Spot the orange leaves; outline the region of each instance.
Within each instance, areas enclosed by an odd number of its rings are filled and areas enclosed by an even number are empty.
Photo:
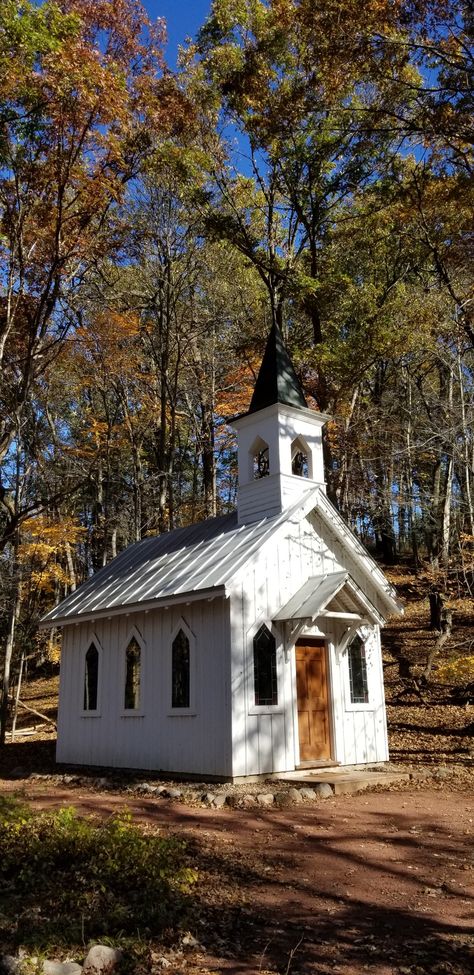
[[[76,330],[69,340],[66,354],[73,375],[77,377],[74,381],[78,389],[91,385],[100,388],[108,387],[116,380],[122,384],[128,380],[133,382],[140,371],[140,351],[137,341],[140,331],[139,317],[134,311],[120,312],[111,308],[96,314],[92,321]]]
[[[243,364],[229,371],[217,395],[216,406],[216,413],[223,418],[230,418],[248,410],[255,383],[256,371],[248,364]],[[255,365],[257,372],[259,363],[256,358]]]

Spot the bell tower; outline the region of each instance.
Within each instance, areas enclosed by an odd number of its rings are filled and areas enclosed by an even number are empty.
[[[243,525],[283,512],[310,488],[317,486],[325,490],[322,444],[322,428],[330,416],[308,409],[304,395],[284,343],[280,329],[274,324],[270,332],[248,412],[232,420],[238,439],[238,521]]]

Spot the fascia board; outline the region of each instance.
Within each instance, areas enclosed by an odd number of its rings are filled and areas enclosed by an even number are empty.
[[[44,630],[76,625],[101,619],[107,619],[117,616],[130,615],[142,612],[148,613],[156,609],[166,609],[172,606],[182,604],[186,605],[193,602],[202,601],[212,602],[214,598],[227,596],[224,585],[220,585],[211,588],[182,593],[171,596],[166,596],[139,603],[122,605],[115,608],[102,609],[95,612],[91,611],[82,615],[76,615],[68,617],[58,617],[40,620],[39,629]]]

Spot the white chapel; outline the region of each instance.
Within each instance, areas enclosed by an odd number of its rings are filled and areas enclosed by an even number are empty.
[[[321,429],[329,417],[308,408],[278,327],[272,327],[249,410],[233,421],[238,440],[238,504],[235,512],[141,541],[130,546],[45,616],[44,626],[63,627],[58,728],[57,760],[63,763],[161,771],[178,775],[229,780],[324,765],[384,762],[388,757],[380,630],[388,616],[401,610],[391,585],[325,495]]]

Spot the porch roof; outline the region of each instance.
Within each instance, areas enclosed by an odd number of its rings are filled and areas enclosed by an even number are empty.
[[[313,620],[322,615],[337,618],[358,620],[371,619],[381,623],[382,619],[380,614],[353,580],[347,571],[339,571],[310,577],[280,609],[273,618],[275,622],[298,620]]]

